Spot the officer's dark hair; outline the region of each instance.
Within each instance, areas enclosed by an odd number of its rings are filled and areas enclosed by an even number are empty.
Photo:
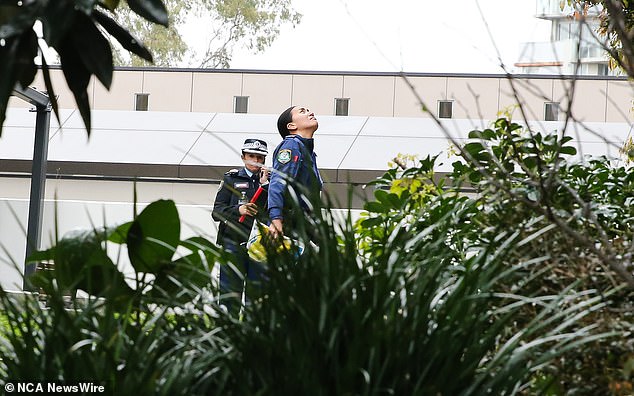
[[[282,138],[284,138],[290,134],[290,132],[287,127],[288,123],[292,122],[292,116],[291,111],[297,106],[291,106],[283,112],[281,114],[278,119],[277,124],[278,130]]]

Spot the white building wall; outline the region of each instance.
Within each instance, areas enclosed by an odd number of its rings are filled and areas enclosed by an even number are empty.
[[[41,248],[46,249],[53,245],[57,235],[61,236],[70,231],[80,229],[86,230],[125,223],[133,219],[133,206],[134,183],[125,181],[71,180],[48,180],[43,210]],[[21,289],[24,258],[26,246],[26,228],[28,216],[29,179],[1,177],[2,193],[0,199],[0,286],[6,289],[15,290]],[[165,183],[153,182],[136,182],[138,200],[137,209],[139,213],[148,203],[161,199],[172,199],[176,203],[181,221],[181,240],[194,236],[203,236],[215,242],[217,231],[217,224],[210,216],[218,184]],[[127,272],[132,273],[125,253],[118,261]],[[111,258],[116,261],[117,256],[116,251],[112,251]]]

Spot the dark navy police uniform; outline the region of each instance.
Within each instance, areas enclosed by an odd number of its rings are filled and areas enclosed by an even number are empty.
[[[238,201],[244,191],[249,202],[260,185],[259,174],[249,176],[245,168],[238,170],[234,169],[225,173],[223,180],[216,197],[212,214],[213,219],[219,222],[217,242],[220,245],[236,244],[239,245],[247,241],[251,229],[255,218],[247,215],[243,223],[238,222],[240,215]],[[256,204],[260,208],[266,207],[267,197],[266,191],[260,195]]]
[[[288,198],[287,193],[288,183],[294,183],[305,187],[312,193],[320,193],[323,183],[317,165],[317,156],[314,150],[314,140],[301,137],[297,135],[287,135],[275,150],[273,158],[273,166],[274,170],[271,175],[268,193],[268,207],[270,220],[283,218],[286,225],[290,219],[284,219],[290,217],[289,206],[285,204]],[[306,212],[309,207],[305,199],[300,199],[300,205]],[[285,178],[280,172],[288,178],[289,182]]]
[[[244,287],[244,281],[246,278],[246,297],[256,295],[259,289],[257,284],[264,278],[264,268],[259,264],[249,259],[246,248],[246,242],[249,236],[254,220],[253,216],[245,216],[245,220],[240,224],[239,201],[244,192],[249,203],[260,185],[260,173],[250,175],[246,168],[231,170],[225,174],[216,196],[212,213],[213,219],[219,222],[217,243],[235,255],[235,268],[223,265],[220,266],[220,292],[223,297],[223,303],[231,314],[237,315],[240,309]],[[266,142],[258,139],[246,139],[242,148],[242,154],[251,153],[266,156],[267,152]],[[255,203],[259,210],[256,217],[266,224],[266,205],[267,201],[266,186],[262,186],[265,188]]]

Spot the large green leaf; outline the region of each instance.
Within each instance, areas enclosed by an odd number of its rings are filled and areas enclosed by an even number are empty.
[[[56,277],[61,287],[66,289],[74,287],[78,280],[77,277],[81,272],[84,265],[95,249],[101,249],[101,246],[94,232],[90,231],[75,231],[67,234],[58,242],[53,251],[54,257]]]
[[[107,15],[96,10],[93,15],[96,21],[126,49],[151,63],[153,61],[152,56],[148,49],[137,39],[115,21]]]
[[[63,72],[68,85],[74,96],[83,121],[90,136],[91,124],[91,120],[90,105],[88,97],[87,88],[91,78],[91,74],[82,61],[79,55],[76,51],[71,39],[69,38],[63,40],[57,51],[60,56]]]
[[[15,85],[16,79],[14,75],[16,54],[18,46],[18,38],[9,38],[5,40],[5,45],[0,47],[0,68],[0,137],[6,114],[6,110],[11,93]]]
[[[109,228],[107,231],[107,237],[108,241],[119,244],[123,244],[126,243],[128,232],[133,222],[128,222],[113,228]]]
[[[26,258],[26,262],[29,263],[33,263],[43,261],[53,260],[55,256],[55,247],[46,250],[33,252],[33,253]]]
[[[171,259],[180,241],[180,222],[176,206],[172,200],[159,200],[148,205],[133,222],[128,231],[127,237],[128,253],[131,263],[138,272],[145,272],[156,273],[163,267],[171,263]]]
[[[104,86],[109,89],[112,81],[113,67],[112,51],[110,45],[106,39],[95,25],[92,19],[82,14],[78,14],[75,19],[75,23],[72,30],[72,40],[76,51],[79,55],[86,68],[99,79]]]
[[[108,256],[102,244],[104,236],[94,230],[86,231],[71,232],[63,237],[55,247],[47,252],[53,254],[55,276],[61,290],[72,290],[81,289],[92,295],[99,296],[117,296],[123,294],[127,294],[130,290],[125,281],[123,276]],[[31,260],[39,257],[35,255]]]
[[[76,9],[82,12],[87,15],[90,15],[93,11],[95,7],[98,2],[97,0],[74,0],[75,5],[75,9]]]
[[[563,154],[571,155],[575,155],[577,152],[576,148],[571,146],[565,146],[561,148],[560,153]]]
[[[50,70],[46,61],[45,57],[41,58],[42,63],[41,67],[42,69],[42,73],[47,93],[52,93],[54,92],[50,75]],[[59,124],[62,124],[59,113],[59,109],[58,105],[57,96],[53,94],[50,94],[49,98],[51,106]]]
[[[153,283],[153,288],[151,293],[152,297],[174,302],[184,302],[189,301],[193,298],[192,291],[196,291],[211,284],[211,273],[213,262],[201,259],[204,257],[199,250],[194,252],[164,266],[156,273],[156,277]]]
[[[34,59],[38,54],[38,49],[37,36],[33,30],[29,30],[24,32],[20,37],[19,45],[16,56],[16,71],[18,80],[22,87],[27,87],[33,80],[36,74],[37,70]]]
[[[128,0],[127,2],[131,10],[132,10],[144,18],[150,21],[168,27],[168,16],[167,11],[165,6],[161,0]]]
[[[31,4],[19,6],[15,1],[10,4],[0,4],[0,39],[4,38],[5,39],[13,36],[20,35],[27,30],[31,30],[37,18],[37,15],[40,10],[41,2],[31,2]]]
[[[42,35],[48,46],[58,49],[61,43],[67,39],[67,34],[74,24],[74,19],[78,12],[74,10],[74,7],[71,7],[67,1],[48,1],[40,17],[42,24]]]
[[[33,30],[26,30],[19,36],[7,37],[3,46],[0,46],[0,137],[6,114],[6,110],[9,98],[14,88],[18,82],[24,87],[28,86],[33,80],[36,73],[36,68],[33,59],[37,54],[37,38]]]

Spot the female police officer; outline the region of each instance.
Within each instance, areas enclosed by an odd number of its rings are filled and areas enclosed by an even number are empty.
[[[287,189],[291,184],[295,183],[307,189],[311,193],[320,194],[323,183],[317,165],[313,136],[318,127],[318,123],[314,113],[304,106],[291,106],[279,116],[277,124],[278,130],[283,140],[274,151],[273,164],[274,170],[269,188],[268,205],[269,216],[271,220],[269,228],[270,233],[274,238],[283,236],[285,231],[293,217],[288,199]],[[299,204],[304,211],[308,211],[309,206],[301,194],[297,194],[300,198]]]
[[[265,158],[268,153],[266,141],[257,139],[246,139],[243,144],[241,158],[244,163],[244,167],[240,169],[232,169],[225,174],[215,199],[212,215],[213,219],[219,222],[217,243],[236,255],[235,269],[224,265],[220,265],[220,289],[225,305],[232,314],[238,314],[243,290],[243,280],[254,282],[260,280],[263,269],[259,265],[248,258],[245,245],[259,208],[266,207],[267,198],[266,193],[260,195],[255,203],[250,202],[259,187],[268,185],[268,170],[264,166]],[[239,223],[240,216],[245,216],[244,221]]]

